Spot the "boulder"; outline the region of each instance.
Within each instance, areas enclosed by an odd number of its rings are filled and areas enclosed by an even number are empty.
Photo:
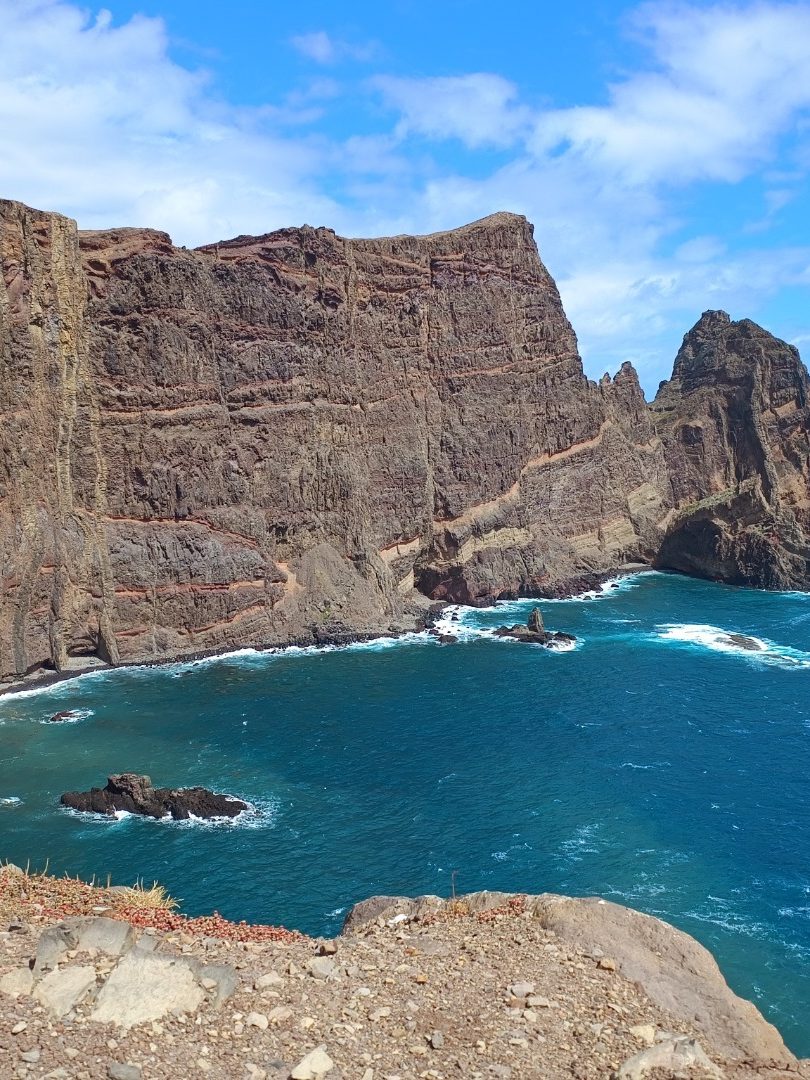
[[[320,1046],[306,1055],[290,1073],[292,1080],[319,1080],[327,1075],[334,1067],[334,1063],[326,1052],[325,1046]]]
[[[648,1049],[641,1051],[625,1061],[614,1075],[616,1080],[643,1080],[652,1074],[658,1076],[666,1069],[667,1075],[686,1075],[699,1077],[703,1080],[723,1080],[725,1073],[709,1059],[697,1040],[683,1036],[667,1039]]]
[[[34,977],[33,973],[28,967],[14,969],[0,977],[0,992],[14,998],[23,995],[30,994],[34,983]]]
[[[79,717],[79,714],[74,710],[65,710],[55,713],[50,717],[48,722],[55,723],[70,721]]]
[[[736,633],[729,633],[725,636],[728,643],[748,651],[756,652],[763,651],[763,646],[761,642],[754,638],[744,635]]]
[[[60,1019],[68,1014],[88,993],[96,984],[96,972],[93,966],[70,966],[51,971],[35,986],[32,996],[49,1011],[54,1018]]]
[[[534,607],[527,622],[528,629],[534,633],[539,634],[544,634],[545,632],[543,617],[539,607]]]
[[[120,811],[160,819],[166,817],[181,820],[194,816],[207,819],[221,817],[233,818],[248,808],[246,803],[230,796],[215,793],[201,787],[181,789],[155,788],[148,776],[126,773],[109,776],[105,788],[92,788],[87,792],[69,792],[62,795],[60,801],[62,805],[79,811],[99,813],[111,816]]]
[[[128,1028],[140,1023],[158,1020],[175,1010],[183,1013],[196,1011],[204,1000],[205,994],[196,977],[193,965],[181,957],[163,955],[132,950],[114,968],[98,995],[91,1019],[100,1023],[111,1023]]]

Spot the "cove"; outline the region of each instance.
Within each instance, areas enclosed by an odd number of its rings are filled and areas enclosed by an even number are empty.
[[[349,904],[374,893],[450,893],[452,872],[461,892],[484,888],[600,895],[664,917],[710,947],[734,989],[755,1001],[797,1054],[810,1054],[810,812],[807,775],[810,744],[810,595],[736,589],[664,574],[642,574],[588,598],[541,602],[548,628],[576,634],[576,648],[558,653],[489,635],[497,625],[525,620],[534,604],[525,600],[446,616],[460,642],[442,646],[425,634],[325,651],[243,652],[211,661],[114,671],[0,699],[0,825],[3,856],[15,862],[129,883],[136,877],[160,880],[191,915],[216,909],[229,918],[279,923],[314,933],[335,933]],[[103,783],[110,772],[146,772],[158,785],[201,785],[247,799],[256,810],[232,825],[94,819],[59,809],[59,794]],[[47,718],[64,708],[80,711],[76,723],[48,724]],[[757,638],[756,650],[735,645],[728,633]]]

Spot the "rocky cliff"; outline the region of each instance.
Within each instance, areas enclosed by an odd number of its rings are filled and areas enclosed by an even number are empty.
[[[0,680],[37,670],[157,659],[243,645],[323,640],[411,627],[429,598],[474,602],[554,590],[637,559],[722,578],[775,586],[806,584],[807,377],[796,353],[752,325],[708,315],[688,337],[669,382],[649,410],[631,366],[597,383],[585,379],[573,332],[524,218],[501,213],[449,233],[349,241],[326,229],[289,229],[188,251],[150,229],[80,233],[69,219],[0,201],[0,416]]]
[[[777,339],[749,320],[732,322],[725,312],[709,311],[686,336],[677,357],[671,381],[662,385],[650,409],[656,429],[663,440],[674,508],[667,517],[667,531],[655,560],[660,566],[738,584],[781,589],[807,589],[810,582],[810,380],[795,348]]]

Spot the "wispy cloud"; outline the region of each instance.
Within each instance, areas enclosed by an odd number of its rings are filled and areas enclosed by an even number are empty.
[[[519,103],[519,90],[515,84],[495,74],[475,73],[461,76],[414,79],[379,76],[372,83],[382,94],[389,106],[400,114],[396,129],[398,136],[421,135],[434,139],[457,139],[473,149],[489,146],[502,148],[512,146],[530,133],[532,114],[528,107]]]
[[[293,47],[303,56],[319,64],[327,65],[346,60],[365,62],[373,60],[379,53],[379,46],[374,42],[352,42],[333,37],[323,30],[293,36],[291,40]]]

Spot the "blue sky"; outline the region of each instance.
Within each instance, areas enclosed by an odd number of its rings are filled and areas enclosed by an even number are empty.
[[[668,374],[682,335],[706,307],[724,307],[736,318],[751,317],[810,353],[810,3],[637,3],[573,0],[566,5],[459,0],[322,3],[174,0],[111,0],[103,8],[92,0],[0,0],[0,195],[73,215],[84,228],[126,224],[160,227],[187,246],[291,224],[327,225],[349,236],[449,228],[503,208],[526,214],[579,337],[586,369],[593,377],[633,360],[649,392]]]

